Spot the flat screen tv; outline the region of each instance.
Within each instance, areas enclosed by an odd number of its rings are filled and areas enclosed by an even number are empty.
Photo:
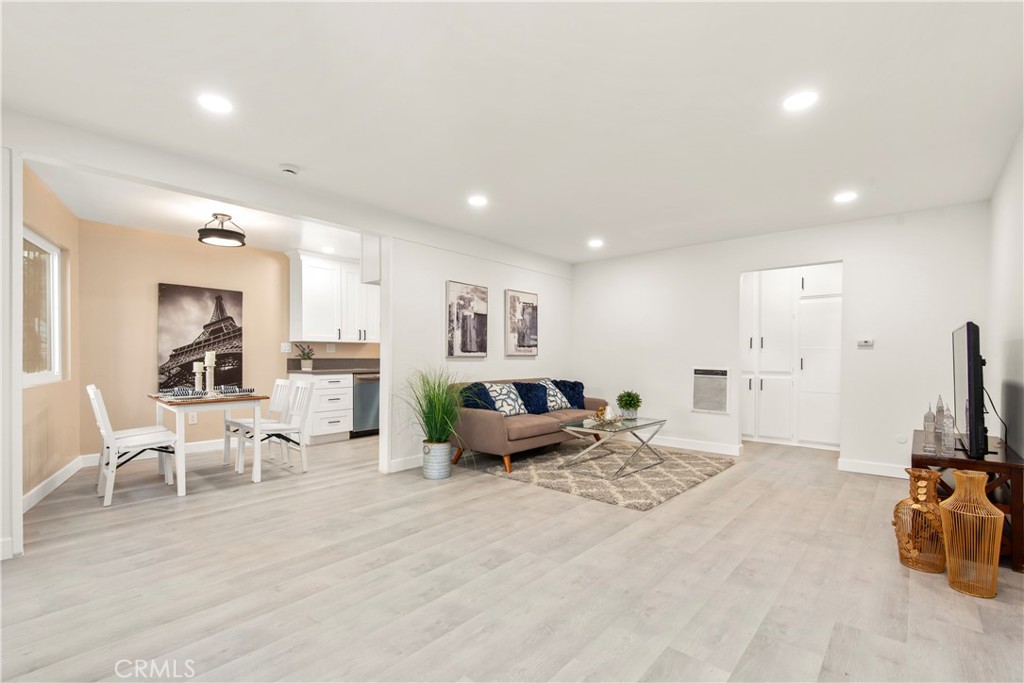
[[[982,460],[988,451],[987,430],[985,424],[984,409],[983,367],[986,361],[981,357],[979,327],[970,321],[952,333],[954,377],[954,422],[961,448],[969,458]]]

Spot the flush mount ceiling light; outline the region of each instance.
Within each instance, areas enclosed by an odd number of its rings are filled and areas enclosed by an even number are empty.
[[[789,112],[798,112],[806,110],[815,105],[818,100],[818,92],[811,90],[805,90],[789,96],[784,99],[782,105],[785,110]]]
[[[604,245],[604,241],[599,238],[590,239],[587,243],[589,247],[594,248],[599,248]]]
[[[468,197],[467,202],[472,206],[478,208],[484,207],[488,205],[488,199],[486,196],[477,194],[479,195],[472,195]]]
[[[858,195],[857,192],[848,190],[840,192],[834,195],[833,200],[836,203],[843,204],[851,202],[857,199]]]
[[[211,93],[203,93],[197,99],[199,105],[204,109],[212,113],[221,114],[221,115],[230,113],[233,110],[233,106],[229,100],[223,96]]]
[[[214,213],[211,220],[198,230],[199,241],[209,245],[227,247],[240,247],[245,245],[245,233],[239,226],[232,221],[230,215],[219,213]],[[234,227],[226,227],[229,225]]]

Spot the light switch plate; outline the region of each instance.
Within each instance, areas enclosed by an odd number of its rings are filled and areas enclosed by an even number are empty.
[[[333,343],[327,343],[326,346],[326,352],[329,353],[334,353],[336,349],[336,345]]]
[[[198,413],[194,412],[188,412],[188,424],[193,425],[198,423]]]
[[[282,342],[280,346],[280,353],[292,353],[292,344],[289,342]]]
[[[874,339],[857,339],[857,349],[873,349],[874,345]]]

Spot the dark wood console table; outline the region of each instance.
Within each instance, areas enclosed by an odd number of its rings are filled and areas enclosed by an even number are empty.
[[[924,431],[915,430],[912,449],[912,467],[923,468],[972,470],[991,474],[985,491],[990,494],[1004,485],[1009,488],[1009,505],[992,502],[1008,516],[1004,523],[1004,550],[1008,544],[1012,570],[1024,573],[1024,460],[1000,439],[989,438],[989,453],[984,460],[974,460],[967,458],[965,453],[958,451],[953,455],[923,453]],[[952,487],[940,479],[938,484],[939,498],[946,498],[952,493]],[[1005,543],[1007,535],[1010,543]]]

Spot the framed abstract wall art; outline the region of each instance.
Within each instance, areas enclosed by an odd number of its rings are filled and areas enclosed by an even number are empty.
[[[538,352],[538,294],[508,289],[505,293],[505,356],[536,356]]]
[[[486,287],[447,280],[446,287],[447,330],[447,354],[448,358],[467,357],[487,357],[487,347],[488,291]]]

